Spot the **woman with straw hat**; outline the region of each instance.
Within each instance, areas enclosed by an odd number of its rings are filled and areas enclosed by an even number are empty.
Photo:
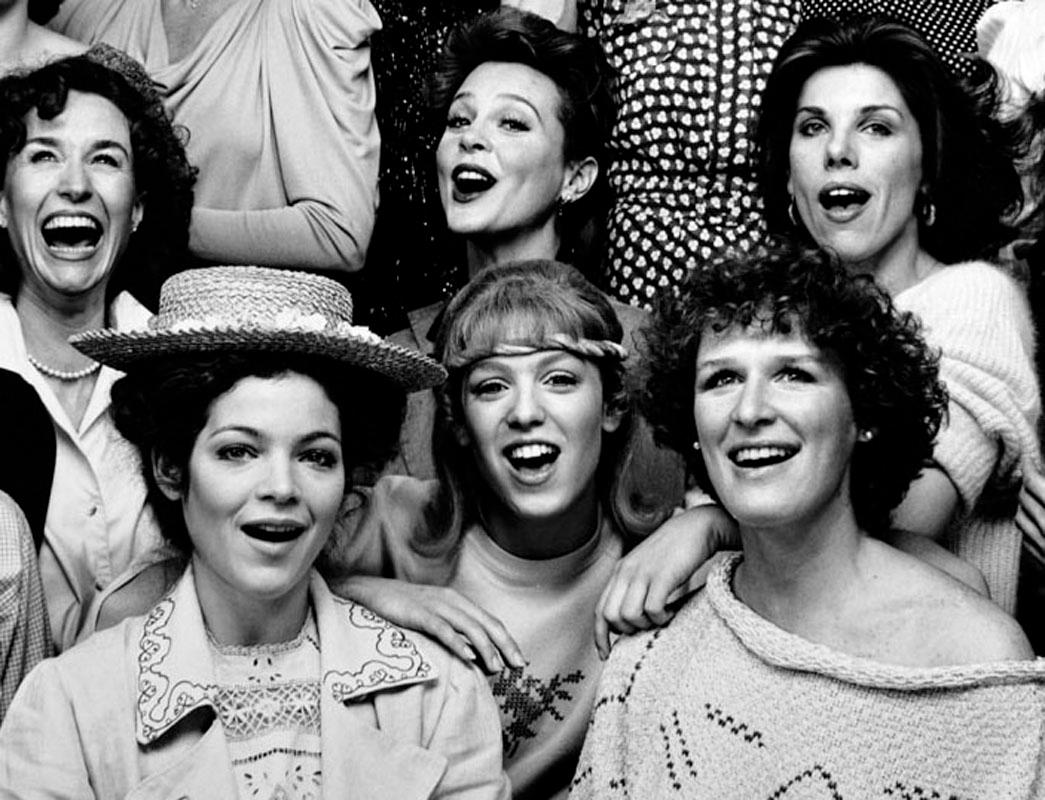
[[[433,386],[445,377],[439,364],[353,325],[351,297],[341,285],[317,275],[249,267],[220,267],[179,273],[164,284],[159,311],[144,331],[99,330],[74,337],[74,346],[90,357],[128,373],[112,390],[117,429],[140,450],[148,490],[167,542],[189,560],[180,581],[147,615],[126,620],[34,670],[21,688],[0,732],[0,785],[15,797],[47,795],[84,797],[273,796],[408,798],[507,798],[497,713],[481,675],[419,634],[403,632],[360,605],[336,599],[312,569],[358,471],[379,466],[395,446],[407,391]]]

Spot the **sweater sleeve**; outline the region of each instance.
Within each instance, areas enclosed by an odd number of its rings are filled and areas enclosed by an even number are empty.
[[[36,800],[93,800],[96,796],[91,784],[75,715],[68,689],[62,682],[60,670],[56,666],[58,659],[49,659],[39,664],[22,684],[0,730],[0,785],[4,798],[32,798]]]
[[[1019,483],[1023,463],[1037,464],[1040,460],[1036,432],[1041,410],[1038,386],[1033,364],[1033,331],[1028,304],[1018,284],[999,270],[982,262],[950,266],[897,298],[897,305],[916,314],[923,322],[926,341],[940,352],[940,375],[949,393],[948,420],[938,437],[933,457],[957,487],[967,510],[975,506],[988,486],[1010,490]]]
[[[377,201],[379,135],[374,113],[375,90],[368,39],[381,23],[369,0],[292,0],[277,4],[279,26],[265,40],[269,50],[265,62],[270,66],[268,106],[287,206],[257,210],[230,210],[195,206],[190,231],[190,250],[206,261],[353,271],[362,267],[373,226]]]

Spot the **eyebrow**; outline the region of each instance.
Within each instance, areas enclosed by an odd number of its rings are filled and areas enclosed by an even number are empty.
[[[218,428],[211,432],[210,437],[224,433],[239,433],[247,435],[257,439],[264,438],[260,431],[249,426],[243,425],[226,425]],[[315,430],[301,437],[299,441],[306,443],[310,443],[320,439],[328,438],[333,440],[340,444],[342,439],[330,431],[320,430]]]
[[[905,116],[901,109],[891,104],[874,104],[861,107],[858,111],[861,115],[881,111],[890,111],[895,113],[902,117]],[[796,116],[802,112],[822,115],[826,116],[826,112],[822,107],[809,105],[799,107],[796,111]]]
[[[529,107],[538,119],[543,122],[543,116],[534,104],[526,98],[520,95],[513,93],[504,92],[496,95],[496,99],[509,99],[523,104]],[[453,102],[463,99],[475,97],[473,92],[459,92],[453,97]]]
[[[129,151],[122,143],[115,140],[106,139],[103,139],[92,142],[90,149],[94,151],[106,149],[117,149],[129,156]],[[38,135],[27,139],[26,144],[35,144],[58,148],[61,147],[61,141],[51,136]]]

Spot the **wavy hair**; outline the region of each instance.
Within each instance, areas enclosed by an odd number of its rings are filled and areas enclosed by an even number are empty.
[[[141,91],[152,86],[140,64],[110,48],[93,48],[88,54],[55,60],[38,69],[11,74],[0,79],[0,157],[4,164],[24,147],[27,133],[25,117],[34,112],[47,121],[63,113],[70,91],[97,95],[111,101],[125,116],[129,124],[136,192],[145,206],[142,221],[113,270],[107,291],[110,299],[123,290],[132,291],[142,302],[153,306],[162,280],[185,266],[196,169],[188,164],[181,129],[174,128],[155,91]],[[16,295],[22,274],[7,236],[0,238],[0,290]],[[103,59],[117,69],[98,62]]]
[[[852,277],[830,253],[778,243],[757,254],[726,256],[692,270],[675,293],[663,293],[646,335],[646,372],[640,397],[641,408],[653,427],[655,439],[682,454],[701,487],[714,494],[702,457],[691,448],[697,436],[693,409],[696,361],[704,333],[756,326],[762,331],[783,334],[798,333],[818,349],[835,357],[841,365],[857,428],[875,431],[872,440],[858,443],[851,458],[850,494],[858,525],[870,533],[882,532],[914,479],[931,458],[934,440],[944,417],[948,395],[938,377],[938,357],[928,349],[920,334],[920,324],[912,314],[897,312],[888,296],[867,275]]]
[[[468,354],[489,352],[506,343],[532,343],[562,338],[621,344],[623,329],[606,296],[571,266],[554,261],[530,260],[489,267],[481,271],[450,301],[440,322],[434,356],[448,367],[449,379],[437,390],[437,405],[432,441],[439,488],[423,522],[414,533],[411,545],[419,554],[441,561],[453,553],[464,529],[479,518],[475,487],[482,484],[470,445],[464,444],[458,434],[464,427],[462,389],[473,362]],[[596,348],[586,357],[599,367],[605,405],[622,414],[621,424],[612,433],[604,433],[595,479],[602,506],[624,534],[645,535],[663,518],[662,509],[648,504],[629,490],[628,470],[632,431],[631,402],[625,387],[622,358],[600,355]]]
[[[591,157],[600,165],[596,182],[583,197],[560,210],[561,257],[576,250],[589,250],[594,226],[605,216],[610,198],[607,177],[608,161],[607,144],[616,116],[616,107],[612,93],[613,73],[598,43],[578,34],[564,32],[542,17],[510,7],[502,7],[454,30],[448,37],[443,54],[430,80],[429,99],[434,124],[444,126],[455,94],[471,72],[486,62],[502,62],[523,64],[545,75],[557,86],[561,98],[559,119],[564,129],[564,158],[569,163]]]
[[[928,226],[919,218],[919,244],[944,265],[991,256],[1016,235],[1010,221],[1023,205],[1020,181],[1013,164],[1023,145],[1017,127],[1000,121],[997,113],[1001,100],[995,71],[984,61],[975,62],[973,78],[959,83],[921,36],[906,26],[878,17],[860,17],[842,23],[822,18],[803,22],[780,50],[762,96],[761,112],[756,134],[767,223],[771,232],[790,236],[796,233],[788,211],[790,199],[787,189],[790,166],[789,152],[799,96],[808,79],[822,69],[863,63],[881,70],[893,81],[916,120],[921,135],[923,183],[937,211],[935,224]]]
[[[405,412],[405,393],[392,382],[368,370],[330,363],[324,358],[296,354],[226,353],[171,356],[143,364],[115,382],[112,389],[112,413],[117,430],[139,450],[149,504],[154,510],[164,538],[181,553],[188,556],[192,548],[179,503],[169,500],[159,489],[152,467],[153,455],[163,455],[186,477],[190,458],[196,439],[206,424],[213,402],[246,377],[272,378],[295,373],[308,376],[321,385],[340,413],[347,494],[354,486],[373,482],[376,473],[396,452],[400,428]]]

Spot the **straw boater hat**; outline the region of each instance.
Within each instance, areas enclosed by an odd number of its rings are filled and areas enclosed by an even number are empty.
[[[440,384],[447,374],[437,362],[419,352],[386,341],[365,327],[352,325],[352,300],[349,291],[331,279],[298,271],[265,268],[222,266],[184,271],[166,280],[161,289],[159,313],[151,318],[146,329],[122,331],[108,329],[88,331],[71,337],[70,342],[85,355],[125,372],[160,356],[220,352],[297,353],[324,357],[343,364],[364,368],[388,377],[409,392]]]

